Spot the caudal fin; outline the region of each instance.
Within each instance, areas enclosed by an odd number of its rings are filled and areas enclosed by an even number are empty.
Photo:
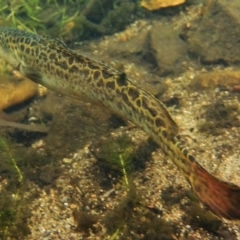
[[[211,211],[216,215],[223,218],[231,220],[240,220],[240,187],[233,184],[222,181],[216,178],[209,173],[203,168],[197,164],[194,166],[195,174],[190,177],[190,181],[193,189],[195,193],[201,202]]]

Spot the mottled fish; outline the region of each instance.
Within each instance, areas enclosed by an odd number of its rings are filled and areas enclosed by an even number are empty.
[[[100,104],[127,120],[131,121],[142,129],[156,141],[164,152],[168,155],[179,168],[197,196],[204,205],[216,215],[228,219],[240,219],[240,188],[230,183],[222,181],[212,175],[203,168],[179,141],[178,126],[172,118],[165,106],[150,93],[142,89],[129,80],[126,75],[102,63],[89,58],[70,50],[64,43],[59,40],[41,36],[15,29],[7,28],[0,28],[0,56],[5,59],[25,76],[35,82],[43,85],[48,88],[75,98],[94,103]]]

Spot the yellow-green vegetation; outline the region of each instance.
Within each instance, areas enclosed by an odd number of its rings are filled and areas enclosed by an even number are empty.
[[[0,75],[7,76],[9,76],[13,69],[12,66],[9,65],[5,60],[1,59],[0,60]]]
[[[49,159],[43,156],[32,150],[28,150],[23,145],[11,142],[9,137],[8,139],[2,136],[0,138],[0,213],[0,240],[11,239],[24,239],[30,232],[27,221],[31,213],[30,204],[37,195],[38,191],[37,189],[32,188],[31,181],[35,181],[41,183],[45,183],[47,178],[49,178],[48,174],[54,175],[54,167],[49,163]],[[36,171],[41,171],[41,167],[45,167],[44,172],[46,176],[36,177],[40,175]],[[48,164],[52,170],[49,174],[48,168]]]
[[[191,200],[184,210],[189,218],[191,218],[187,220],[190,221],[192,227],[195,228],[203,228],[209,231],[210,232],[217,232],[222,225],[222,221],[208,210],[203,208],[199,203],[198,199],[197,198],[191,191],[188,191],[184,194]]]
[[[97,145],[97,151],[93,152],[98,160],[98,163],[102,168],[101,172],[106,172],[107,175],[111,175],[116,180],[115,187],[119,192],[119,204],[113,209],[107,211],[105,215],[94,219],[96,221],[102,222],[107,229],[107,234],[105,239],[113,240],[130,238],[129,239],[136,238],[135,233],[142,234],[144,235],[146,239],[171,239],[171,237],[174,233],[174,229],[164,220],[158,217],[159,213],[150,210],[146,205],[144,197],[146,194],[137,188],[134,182],[134,178],[137,173],[136,169],[138,168],[140,163],[145,156],[142,152],[144,147],[140,147],[133,142],[129,136],[125,135],[120,135],[122,136],[105,138],[100,140]],[[91,226],[94,222],[92,217],[82,213],[78,213],[76,219],[81,230],[87,227],[82,225],[83,222],[88,223],[88,228],[91,228]]]
[[[0,154],[1,162],[0,167],[1,177],[0,182],[1,186],[0,201],[0,239],[7,239],[8,236],[14,234],[21,225],[23,232],[19,233],[20,234],[29,232],[29,230],[25,224],[24,225],[24,220],[27,214],[26,209],[23,209],[24,203],[23,194],[24,190],[24,178],[23,174],[21,170],[17,164],[16,156],[13,150],[13,145],[9,141],[2,137],[0,139]]]
[[[74,217],[76,221],[77,225],[76,229],[88,233],[95,230],[94,224],[100,222],[106,229],[106,234],[103,239],[108,240],[116,240],[135,239],[139,239],[139,236],[144,236],[144,239],[173,239],[173,236],[176,234],[175,229],[171,224],[160,217],[159,218],[159,214],[149,210],[144,204],[144,192],[139,192],[133,182],[131,182],[130,187],[126,193],[121,198],[118,205],[113,209],[108,211],[103,215],[92,215],[87,213],[83,211],[74,211]]]
[[[115,139],[109,138],[105,140],[100,143],[100,147],[98,144],[99,151],[95,153],[97,160],[98,158],[101,162],[102,167],[108,172],[113,172],[116,177],[119,173],[123,181],[125,186],[127,190],[129,190],[130,180],[129,181],[130,175],[131,171],[132,173],[133,167],[133,160],[136,149],[133,142],[132,141],[128,136],[125,135],[121,135],[123,136],[120,136]]]
[[[0,21],[1,25],[14,27],[17,28],[32,32],[43,31],[49,25],[54,24],[61,29],[58,30],[61,31],[63,26],[69,22],[73,20],[74,16],[71,11],[66,12],[67,6],[72,7],[75,3],[72,1],[68,1],[68,3],[65,1],[61,2],[56,0],[46,0],[42,1],[38,0],[14,0],[12,1],[4,0],[0,2],[0,9],[1,17]],[[85,1],[80,1],[79,5],[85,4]]]
[[[136,239],[140,236],[144,236],[144,239],[172,239],[172,236],[175,234],[174,229],[170,224],[163,219],[158,217],[159,215],[151,211],[145,207],[144,202],[144,192],[138,192],[133,183],[127,194],[121,201],[117,207],[113,210],[108,212],[105,216],[103,220],[104,225],[107,226],[107,237],[105,239],[113,240]]]
[[[3,159],[5,159],[6,164],[8,164],[11,168],[12,166],[12,171],[14,171],[16,175],[17,173],[17,178],[20,184],[21,184],[23,180],[23,176],[21,171],[17,165],[15,158],[13,155],[12,150],[10,148],[8,143],[6,139],[2,138],[0,138],[0,149],[3,155]]]
[[[124,27],[142,14],[142,13],[137,0],[132,2],[125,0],[121,1],[97,0],[82,0],[78,1],[54,0],[2,0],[0,3],[0,26],[8,26],[32,32],[37,32],[44,35],[50,35],[53,37],[60,37],[67,41],[77,41],[100,36],[107,34],[111,34],[117,31],[123,30]],[[126,16],[132,16],[132,19]]]
[[[121,166],[122,172],[124,179],[125,185],[129,191],[129,181],[127,173],[125,164],[126,162],[124,158],[123,159],[122,155],[119,155],[119,159]]]
[[[209,231],[210,232],[217,232],[221,226],[222,225],[222,221],[210,212],[208,210],[204,209],[200,206],[198,202],[192,202],[189,207],[188,207],[186,212],[190,218],[190,222],[192,227],[197,228],[203,228]]]
[[[172,186],[162,191],[162,199],[164,202],[164,204],[173,207],[175,204],[177,207],[183,198],[189,198],[187,199],[191,200],[184,204],[180,204],[180,206],[185,213],[186,213],[186,217],[183,218],[183,221],[186,221],[186,224],[190,224],[192,228],[203,228],[210,232],[217,232],[222,227],[222,223],[221,219],[220,219],[212,213],[206,209],[203,208],[199,203],[198,199],[195,194],[191,191],[190,190],[186,191],[179,191],[179,192],[174,188]]]
[[[122,234],[122,230],[126,223],[129,217],[127,213],[131,212],[136,205],[140,203],[140,198],[136,194],[136,190],[134,185],[130,178],[130,174],[133,169],[133,160],[136,149],[131,139],[127,135],[122,135],[115,139],[109,138],[101,142],[100,146],[99,151],[96,156],[100,160],[103,167],[107,171],[111,171],[115,172],[114,177],[118,172],[121,176],[121,186],[126,190],[126,196],[122,199],[122,203],[112,212],[112,211],[105,217],[104,221],[108,227],[111,235],[110,239],[112,240],[117,239]]]

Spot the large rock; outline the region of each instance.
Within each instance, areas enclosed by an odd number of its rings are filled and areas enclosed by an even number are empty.
[[[218,0],[219,1],[214,1],[205,8],[202,16],[192,24],[189,30],[186,35],[188,40],[189,46],[189,52],[194,56],[201,59],[205,63],[226,63],[224,64],[239,63],[240,61],[240,1]]]
[[[7,108],[20,104],[37,95],[38,93],[38,85],[35,83],[25,78],[21,77],[5,78],[7,77],[0,76],[0,111]]]
[[[187,51],[186,44],[180,39],[178,31],[173,29],[173,25],[169,24],[164,25],[160,23],[154,23],[150,33],[150,46],[151,50],[150,53],[153,57],[156,63],[158,69],[158,73],[163,76],[170,74],[178,74],[185,70],[186,66],[186,59]]]
[[[163,23],[160,21],[154,21],[153,23],[141,24],[141,26],[131,27],[123,32],[108,39],[107,48],[99,50],[99,46],[97,45],[98,58],[102,52],[104,60],[104,56],[112,56],[116,59],[119,58],[124,59],[123,64],[127,64],[125,61],[136,63],[145,68],[156,76],[177,75],[185,71],[187,66],[186,62],[188,61],[187,56],[187,48],[186,44],[179,36],[180,32],[174,28],[174,25],[170,23]],[[160,81],[151,76],[151,83]],[[140,77],[134,77],[137,79],[144,79],[145,75]],[[140,69],[136,71],[139,73]],[[88,51],[94,51],[92,49]]]
[[[232,89],[237,91],[238,90],[237,86],[239,86],[240,82],[240,71],[226,70],[222,71],[216,71],[204,72],[196,75],[196,77],[192,79],[192,80],[189,86],[195,91],[196,90],[211,89],[209,88],[214,89],[218,87],[225,89]]]

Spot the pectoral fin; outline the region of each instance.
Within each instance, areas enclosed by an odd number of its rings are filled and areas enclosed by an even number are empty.
[[[31,80],[37,83],[41,83],[42,81],[42,76],[40,72],[34,69],[29,67],[25,67],[21,65],[19,67],[20,72],[26,77]]]

